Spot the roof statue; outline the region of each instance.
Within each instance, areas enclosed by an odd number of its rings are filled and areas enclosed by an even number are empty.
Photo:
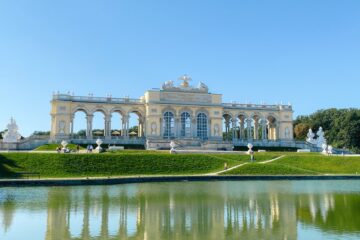
[[[190,80],[191,82],[192,78],[185,74],[181,76],[177,79],[180,80],[184,81],[183,82],[181,85],[182,87],[187,88],[190,86],[189,83]]]
[[[178,86],[175,86],[173,81],[171,80],[169,80],[163,83],[162,88],[162,90],[167,91],[171,91],[188,92],[207,93],[209,92],[208,86],[201,82],[199,83],[198,87],[194,87],[189,84],[189,80],[190,82],[192,79],[192,78],[185,74],[177,78],[183,82]]]
[[[18,127],[15,120],[12,118],[11,117],[10,122],[7,126],[7,133],[6,131],[3,135],[3,142],[6,143],[14,143],[18,142],[21,138],[21,136],[18,132]]]

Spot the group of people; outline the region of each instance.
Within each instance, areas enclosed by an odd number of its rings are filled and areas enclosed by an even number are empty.
[[[56,149],[57,153],[62,153],[60,152],[66,153],[70,153],[71,151],[72,150],[67,147],[58,146]],[[80,146],[78,145],[76,145],[76,149],[75,152],[78,153],[80,152]]]
[[[66,153],[70,153],[71,150],[69,148],[65,147],[58,146],[56,149],[57,153],[62,153],[60,152]]]
[[[93,146],[91,145],[87,145],[87,153],[92,153],[93,149]]]

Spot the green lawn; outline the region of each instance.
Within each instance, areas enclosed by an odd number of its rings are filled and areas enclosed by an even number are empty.
[[[47,144],[43,145],[33,150],[36,151],[56,151],[56,148],[62,145],[59,144]],[[67,147],[68,148],[71,150],[76,150],[76,145],[74,144],[68,144]],[[80,146],[80,150],[83,150],[84,148]]]
[[[318,153],[283,153],[284,157],[271,163],[263,164],[254,163],[245,165],[225,173],[227,175],[312,175],[335,174],[360,174],[360,157],[329,156],[325,156]]]
[[[249,156],[243,155],[225,155],[183,154],[171,154],[164,152],[154,153],[156,152],[138,151],[131,150],[129,151],[123,151],[119,153],[89,154],[24,153],[0,153],[0,178],[15,177],[17,172],[36,172],[40,173],[42,177],[72,177],[95,176],[143,175],[166,175],[170,174],[174,175],[187,174],[199,174],[219,171],[223,169],[225,162],[230,167],[247,160]]]
[[[255,164],[249,162],[250,156],[243,154],[171,154],[167,151],[124,150],[116,153],[88,154],[71,154],[43,153],[39,152],[29,153],[0,153],[0,178],[18,177],[20,172],[36,172],[40,173],[41,177],[74,177],[109,176],[154,175],[190,175],[212,173],[223,170],[225,163],[230,167],[244,163],[249,163],[245,165],[224,173],[228,175],[307,175],[330,174],[353,174],[360,173],[360,157],[324,156],[317,153],[293,153],[275,152],[255,153]],[[273,159],[282,155],[286,156],[273,162],[262,164],[258,163],[263,161]]]

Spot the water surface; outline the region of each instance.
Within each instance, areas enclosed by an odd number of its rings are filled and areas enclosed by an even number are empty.
[[[206,240],[239,239],[360,239],[360,180],[355,180],[315,181],[238,181],[147,183],[103,186],[0,188],[0,240],[33,239],[137,239],[141,240],[178,239],[202,239]]]

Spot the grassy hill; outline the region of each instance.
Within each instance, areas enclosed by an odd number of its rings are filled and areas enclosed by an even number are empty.
[[[41,177],[55,177],[59,178],[66,177],[121,176],[154,175],[191,175],[213,173],[223,170],[225,162],[229,168],[244,163],[248,163],[223,174],[230,175],[308,175],[331,174],[353,174],[360,173],[360,157],[326,156],[316,153],[303,154],[295,153],[255,153],[255,163],[249,163],[249,155],[239,154],[169,154],[168,151],[157,151],[128,150],[116,153],[88,154],[64,154],[35,152],[31,153],[0,153],[0,178],[20,177],[22,173],[27,172],[40,173]],[[261,164],[259,162],[276,158],[281,155],[285,155],[284,157],[272,162]]]

